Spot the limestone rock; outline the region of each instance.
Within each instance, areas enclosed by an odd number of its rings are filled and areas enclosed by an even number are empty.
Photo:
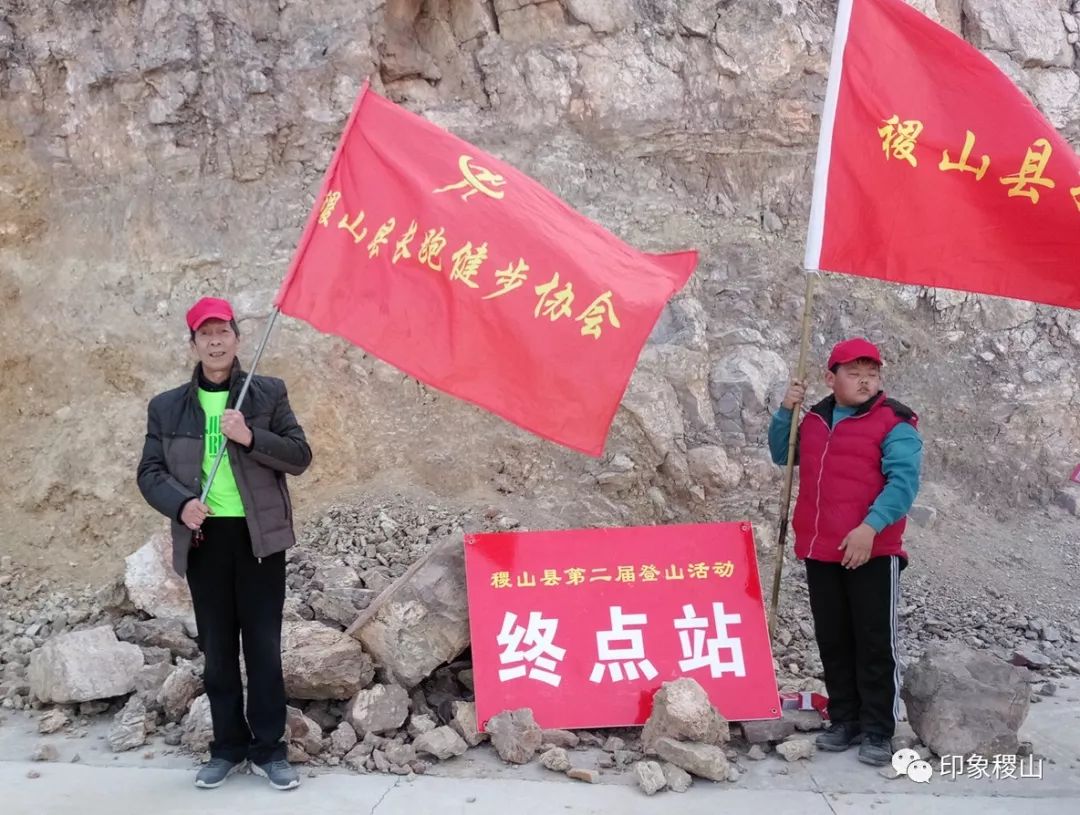
[[[542,730],[542,742],[557,747],[568,749],[576,748],[580,743],[580,739],[578,735],[570,731],[554,729],[552,730]]]
[[[204,693],[196,698],[192,703],[189,711],[182,724],[182,731],[181,744],[193,752],[198,753],[206,751],[213,739],[213,729],[209,699]]]
[[[157,696],[157,700],[163,709],[167,720],[177,722],[181,720],[195,698],[202,694],[204,689],[202,679],[193,672],[190,667],[185,666],[175,668],[165,680]]]
[[[38,723],[38,732],[46,735],[54,733],[68,726],[70,722],[69,717],[66,712],[58,707],[48,711],[41,716]]]
[[[354,728],[347,722],[342,721],[333,732],[331,736],[332,750],[333,754],[339,756],[344,756],[354,749],[357,743],[358,739]]]
[[[816,750],[814,742],[804,738],[795,738],[781,743],[776,746],[776,751],[789,762],[794,762],[800,760],[810,760],[814,755]]]
[[[719,747],[711,745],[677,741],[669,737],[662,737],[655,742],[654,747],[656,754],[666,761],[694,775],[714,781],[725,781],[728,776],[729,763],[724,750]]]
[[[135,676],[145,661],[138,646],[117,641],[111,626],[101,626],[96,628],[63,634],[50,640],[43,646],[31,654],[28,677],[33,695],[43,702],[67,703],[82,702],[124,695],[134,690]]]
[[[136,621],[132,627],[132,641],[143,646],[166,648],[173,655],[189,659],[195,658],[199,652],[198,646],[195,641],[188,636],[184,622],[176,619],[153,619],[142,621]],[[122,638],[118,632],[118,638]]]
[[[542,742],[542,731],[536,723],[531,710],[526,708],[513,711],[505,711],[493,717],[487,722],[485,730],[490,737],[497,754],[506,762],[518,764],[526,764],[534,757]]]
[[[693,782],[691,775],[681,768],[674,765],[668,762],[663,762],[661,766],[665,777],[667,788],[676,793],[684,793],[692,786]]]
[[[795,726],[793,722],[784,718],[772,720],[749,721],[741,723],[742,728],[746,741],[752,744],[758,744],[783,741],[795,732]]]
[[[139,549],[125,559],[124,583],[130,600],[136,608],[156,618],[180,620],[189,634],[195,635],[197,629],[189,590],[185,581],[176,574],[172,566],[172,550],[171,537],[168,532],[156,533]]]
[[[282,634],[282,664],[287,696],[294,699],[348,699],[370,683],[375,674],[371,659],[354,639],[323,624],[310,622],[284,622]]]
[[[1070,66],[1073,58],[1068,43],[1058,0],[1025,0],[1021,3],[1002,2],[1002,0],[964,0],[965,20],[970,39],[977,47],[1007,52],[1023,66]]]
[[[381,594],[357,622],[353,634],[398,683],[409,690],[431,674],[435,668],[456,658],[469,645],[469,626],[462,539],[452,538],[432,548],[430,552],[414,564],[396,583]]]
[[[572,767],[570,760],[565,749],[557,747],[554,747],[542,753],[539,760],[542,766],[554,772],[563,773],[569,771]]]
[[[464,754],[467,750],[468,746],[462,737],[449,726],[441,726],[429,732],[424,733],[414,740],[413,745],[417,753],[427,753],[440,760],[444,760]]]
[[[902,692],[911,725],[920,740],[938,755],[982,755],[1015,754],[1019,746],[1018,730],[1026,717],[1030,703],[1030,689],[1024,671],[988,654],[974,651],[958,643],[934,643],[927,648],[922,658],[906,671]]]
[[[646,795],[651,796],[664,789],[667,785],[667,780],[664,771],[659,763],[652,761],[642,761],[635,764],[633,768],[638,785]]]
[[[131,697],[124,707],[117,715],[107,737],[107,742],[112,752],[122,752],[140,747],[146,742],[147,709],[145,705],[138,695]]]
[[[655,752],[656,741],[663,737],[715,745],[725,744],[730,738],[730,730],[727,722],[712,705],[706,692],[695,680],[686,677],[665,683],[654,696],[652,712],[642,731],[642,742],[646,752]]]
[[[358,692],[349,704],[346,713],[346,718],[359,736],[389,732],[400,728],[408,716],[410,700],[407,692],[401,686],[376,684],[369,688]]]
[[[322,729],[316,722],[306,716],[298,709],[287,705],[286,739],[289,743],[296,744],[309,756],[318,755],[322,750]]]

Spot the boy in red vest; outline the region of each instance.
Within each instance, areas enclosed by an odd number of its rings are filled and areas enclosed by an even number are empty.
[[[817,642],[824,670],[831,726],[815,740],[819,749],[841,752],[861,741],[859,760],[870,765],[888,765],[892,759],[891,740],[899,710],[900,678],[897,623],[900,571],[908,564],[902,541],[907,515],[918,491],[923,447],[914,413],[882,391],[880,352],[866,339],[856,338],[837,343],[829,357],[825,380],[833,394],[812,407],[800,423],[796,462],[801,468],[799,493],[792,522],[797,557],[804,560]],[[786,465],[791,422],[806,393],[805,383],[794,381],[769,427],[769,446],[774,463]]]

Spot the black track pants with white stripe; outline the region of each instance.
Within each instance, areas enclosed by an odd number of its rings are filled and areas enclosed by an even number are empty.
[[[861,567],[850,571],[837,563],[806,560],[807,581],[817,643],[824,670],[831,722],[858,722],[864,732],[891,738],[899,712],[900,663],[897,624],[900,560],[897,555],[873,558]]]

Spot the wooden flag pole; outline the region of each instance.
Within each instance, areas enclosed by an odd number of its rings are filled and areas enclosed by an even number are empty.
[[[793,413],[788,442],[786,470],[781,500],[780,523],[769,619],[769,630],[770,640],[774,636],[778,615],[778,606],[782,572],[789,524],[789,516],[801,405],[797,405]],[[816,273],[807,271],[806,278],[801,344],[796,376],[795,380],[806,381],[806,365],[809,348],[812,322],[812,305]]]

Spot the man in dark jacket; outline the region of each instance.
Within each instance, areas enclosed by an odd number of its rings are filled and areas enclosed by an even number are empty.
[[[203,297],[187,314],[192,350],[199,361],[189,383],[156,396],[149,404],[147,433],[138,472],[138,486],[149,504],[171,520],[174,569],[187,579],[193,600],[200,646],[206,658],[204,681],[212,712],[214,734],[210,762],[197,773],[196,787],[215,788],[250,761],[254,773],[267,777],[276,789],[291,789],[299,785],[298,773],[287,763],[283,737],[286,721],[286,702],[280,654],[281,626],[285,587],[285,550],[295,542],[286,474],[301,475],[311,462],[311,449],[290,407],[284,382],[270,377],[254,376],[240,411],[233,408],[245,377],[238,364],[239,331],[230,305],[224,300]],[[226,451],[203,504],[199,497],[222,444]],[[241,638],[248,681],[246,718],[239,660]]]

